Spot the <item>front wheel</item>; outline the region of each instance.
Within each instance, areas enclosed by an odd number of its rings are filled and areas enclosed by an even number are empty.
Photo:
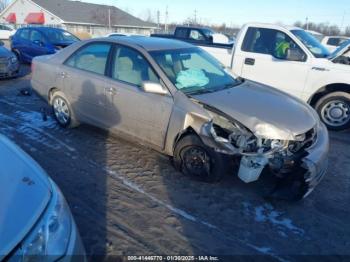
[[[321,120],[325,123],[329,130],[339,131],[344,130],[350,128],[350,94],[343,92],[333,92],[321,98],[317,103],[315,108],[320,116]]]
[[[59,125],[65,128],[72,128],[77,127],[78,123],[75,118],[72,110],[70,105],[68,101],[62,92],[58,91],[52,95],[51,101],[53,113]]]
[[[187,135],[178,142],[175,148],[174,153],[174,164],[177,170],[181,171],[182,173],[191,177],[197,180],[208,182],[216,182],[220,181],[227,172],[229,160],[227,156],[216,152],[212,149],[204,145],[200,138],[196,135]]]

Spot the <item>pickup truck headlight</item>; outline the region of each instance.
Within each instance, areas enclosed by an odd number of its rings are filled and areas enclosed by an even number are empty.
[[[50,204],[37,225],[27,238],[26,238],[22,244],[22,253],[23,261],[37,261],[38,257],[49,255],[49,261],[55,261],[65,254],[68,246],[72,224],[72,219],[70,211],[66,202],[62,194],[55,184],[52,182],[53,194]]]

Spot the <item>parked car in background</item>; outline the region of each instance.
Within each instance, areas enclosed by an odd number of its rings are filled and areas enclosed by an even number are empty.
[[[274,24],[250,23],[243,26],[237,37],[234,50],[228,53],[226,48],[213,47],[208,51],[225,66],[230,68],[234,74],[240,77],[265,84],[279,89],[301,99],[314,107],[327,127],[332,130],[342,130],[350,128],[350,68],[348,64],[341,63],[337,58],[343,56],[343,52],[337,52],[335,56],[314,37],[303,29],[291,26],[285,26]]]
[[[227,44],[232,45],[233,41],[231,41],[229,37],[224,34],[218,33],[209,28],[199,27],[182,27],[178,26],[175,30],[174,34],[153,34],[150,36],[154,37],[169,38],[176,39],[192,43],[213,44]]]
[[[19,72],[19,62],[15,54],[11,52],[6,48],[5,49],[4,44],[0,39],[0,79],[7,78],[9,78],[17,76]]]
[[[176,168],[186,174],[198,179],[211,182],[220,180],[226,172],[237,172],[239,177],[247,183],[258,180],[264,168],[268,168],[285,182],[274,194],[293,199],[300,199],[309,195],[326,173],[328,152],[328,132],[313,109],[308,105],[275,89],[248,81],[241,81],[224,69],[217,60],[201,49],[190,44],[175,40],[145,37],[120,37],[96,39],[77,43],[53,56],[36,57],[33,61],[32,86],[52,107],[57,121],[63,127],[74,127],[81,123],[87,123],[107,129],[117,134],[149,146],[163,153],[173,157]],[[232,171],[230,165],[236,159],[241,166]]]
[[[80,41],[77,37],[67,31],[58,28],[44,27],[25,27],[17,30],[16,34],[13,35],[11,39],[11,49],[17,56],[20,61],[30,63],[34,57],[44,55],[53,54],[75,42]]]
[[[9,40],[12,35],[15,34],[16,30],[11,27],[7,25],[0,24],[0,40]]]
[[[39,166],[39,165],[24,152],[5,137],[0,134],[0,212],[1,216],[0,233],[0,261],[42,261],[85,261],[85,251],[73,218],[65,199],[56,185]]]
[[[175,39],[187,42],[196,45],[206,51],[210,53],[221,62],[228,65],[231,61],[231,56],[234,44],[234,41],[230,41],[228,37],[224,35],[215,33],[214,31],[208,28],[198,27],[176,27],[174,34],[152,34],[151,37],[158,37],[171,39]],[[223,43],[223,37],[227,39],[227,43]]]
[[[349,37],[341,36],[326,36],[322,39],[321,43],[328,48],[329,51],[332,52],[336,50],[343,42],[345,42],[350,39]]]

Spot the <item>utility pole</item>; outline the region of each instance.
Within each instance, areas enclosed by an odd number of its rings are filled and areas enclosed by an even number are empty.
[[[195,8],[194,13],[194,22],[196,26],[197,24],[197,11]]]
[[[166,6],[165,21],[165,32],[168,33],[168,14],[169,16],[168,10],[168,6]]]
[[[344,24],[346,13],[346,11],[344,11],[341,24],[341,28],[339,29],[343,30]]]
[[[306,16],[306,30],[309,30],[309,21],[308,23],[309,19],[308,16],[307,18]]]
[[[108,12],[108,19],[109,29],[111,32],[111,10],[109,7]]]
[[[160,12],[161,11],[157,10],[157,30],[161,29],[160,28]]]

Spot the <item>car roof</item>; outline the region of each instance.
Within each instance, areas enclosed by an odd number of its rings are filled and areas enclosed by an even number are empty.
[[[95,41],[100,41],[102,40],[121,44],[132,45],[140,47],[148,51],[170,50],[177,49],[191,48],[196,47],[188,43],[182,41],[170,39],[153,37],[139,36],[122,36],[118,37],[100,38],[97,39],[87,40],[92,42]]]
[[[51,30],[64,31],[64,30],[60,28],[51,27],[47,27],[39,26],[41,27],[33,26],[34,27],[28,26],[30,27],[23,27],[18,29],[18,30],[29,29],[35,29],[43,32],[46,31]]]
[[[283,25],[279,24],[265,23],[261,23],[251,22],[253,23],[248,23],[244,26],[255,27],[261,27],[265,28],[278,29],[282,28],[289,31],[294,30],[303,30],[300,28],[295,26]]]

